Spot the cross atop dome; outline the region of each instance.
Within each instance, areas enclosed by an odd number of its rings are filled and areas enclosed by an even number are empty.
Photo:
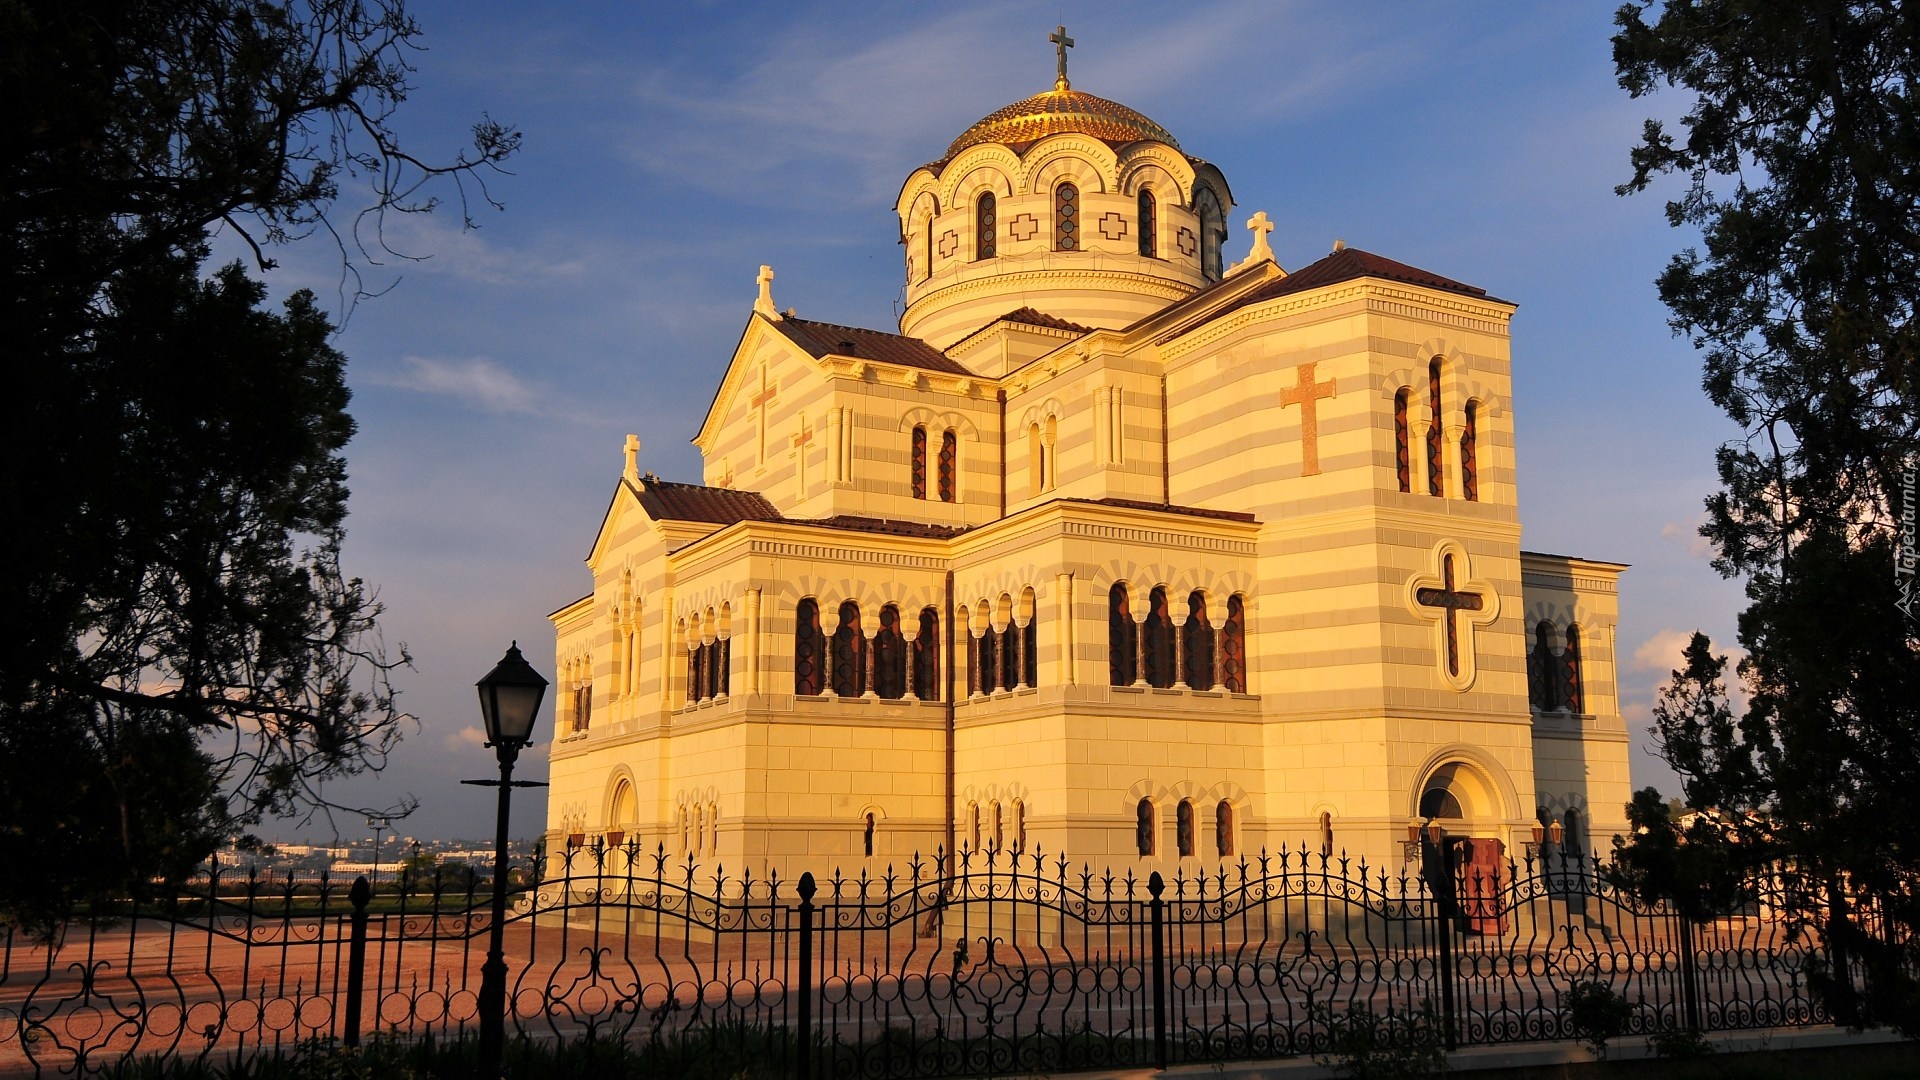
[[[1048,40],[1056,45],[1057,57],[1057,73],[1055,91],[1065,91],[1070,89],[1067,71],[1067,49],[1074,46],[1075,40],[1066,35],[1064,25],[1058,25],[1055,34],[1050,35]]]

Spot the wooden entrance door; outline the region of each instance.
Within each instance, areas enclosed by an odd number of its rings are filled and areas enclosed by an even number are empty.
[[[1458,876],[1458,899],[1468,927],[1475,932],[1485,934],[1502,934],[1506,928],[1504,905],[1504,846],[1500,840],[1488,838],[1460,838],[1454,862]]]

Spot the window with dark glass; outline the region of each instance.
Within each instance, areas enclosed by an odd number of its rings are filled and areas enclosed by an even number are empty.
[[[1229,598],[1227,615],[1222,634],[1222,674],[1226,691],[1237,693],[1247,693],[1244,601],[1242,595],[1234,594]]]
[[[976,242],[975,255],[976,259],[986,259],[994,257],[996,252],[997,199],[991,191],[981,194],[976,207]]]
[[[1157,233],[1156,204],[1151,192],[1143,187],[1138,196],[1138,252],[1142,257],[1157,257]]]
[[[801,599],[796,608],[795,659],[795,694],[801,696],[816,696],[822,693],[824,682],[824,645],[817,601],[811,598]]]
[[[1216,827],[1215,831],[1216,855],[1223,858],[1231,856],[1235,853],[1234,842],[1234,822],[1233,807],[1229,801],[1223,799],[1218,802],[1216,809]]]
[[[939,617],[936,608],[928,607],[922,610],[919,616],[919,632],[913,643],[913,675],[915,696],[926,701],[939,700],[938,685],[938,660],[940,647],[939,632]]]
[[[1561,658],[1560,682],[1561,686],[1560,702],[1568,710],[1575,713],[1583,712],[1583,688],[1581,675],[1580,636],[1578,627],[1569,625],[1565,645]]]
[[[1138,854],[1142,856],[1152,856],[1155,852],[1156,814],[1154,804],[1150,798],[1141,798],[1136,805],[1136,842]]]
[[[1080,246],[1080,204],[1078,188],[1070,182],[1058,185],[1054,190],[1055,228],[1055,249],[1065,251],[1077,250]]]
[[[1536,625],[1534,649],[1530,652],[1528,666],[1530,702],[1539,711],[1550,711],[1559,707],[1560,679],[1556,664],[1557,659],[1550,650],[1552,627],[1550,623],[1543,621]]]
[[[1477,403],[1470,401],[1465,405],[1464,418],[1464,427],[1460,442],[1460,451],[1462,474],[1462,496],[1469,501],[1477,501],[1478,492],[1477,479]]]
[[[1404,493],[1411,493],[1411,468],[1409,422],[1408,417],[1410,391],[1404,388],[1396,393],[1394,401],[1394,419],[1396,470],[1399,490]]]
[[[938,492],[940,501],[952,503],[957,499],[957,437],[955,431],[949,430],[943,433],[938,457]]]
[[[864,694],[864,666],[866,641],[861,631],[859,605],[850,600],[842,603],[839,609],[839,624],[831,640],[832,686],[835,694],[842,697],[855,697]]]
[[[894,700],[904,697],[906,690],[907,671],[906,643],[900,629],[900,612],[896,606],[890,604],[883,607],[880,613],[880,627],[873,639],[875,692],[879,698]]]
[[[1442,445],[1441,361],[1437,357],[1431,361],[1429,368],[1429,405],[1431,420],[1426,439],[1428,488],[1431,496],[1442,496],[1444,492],[1444,469]]]
[[[1120,686],[1131,685],[1136,679],[1137,641],[1137,627],[1131,615],[1128,588],[1125,583],[1115,583],[1109,591],[1109,639],[1110,685]]]
[[[1212,690],[1214,683],[1214,633],[1208,617],[1205,593],[1197,590],[1191,593],[1188,600],[1189,616],[1181,630],[1184,673],[1184,680],[1189,688],[1197,690]]]
[[[1176,813],[1176,834],[1178,854],[1183,857],[1189,857],[1196,854],[1196,817],[1194,803],[1189,799],[1183,799],[1178,803]]]
[[[912,497],[919,500],[927,499],[927,432],[924,424],[913,427],[911,445],[911,483]]]
[[[1198,188],[1195,198],[1195,209],[1200,228],[1199,247],[1200,268],[1204,280],[1217,281],[1223,276],[1222,247],[1225,236],[1224,211],[1217,197],[1210,187],[1202,185]]]
[[[1174,684],[1174,628],[1171,620],[1166,589],[1157,586],[1150,592],[1148,617],[1144,629],[1146,636],[1145,649],[1147,665],[1147,682],[1153,687],[1168,688]]]

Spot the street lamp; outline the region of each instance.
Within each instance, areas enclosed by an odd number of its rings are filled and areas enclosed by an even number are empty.
[[[381,843],[381,833],[391,827],[392,821],[391,817],[383,815],[368,815],[366,819],[366,825],[375,831],[375,843],[371,879],[372,883],[377,883],[380,859]]]
[[[530,744],[532,730],[548,681],[537,673],[518,650],[516,640],[494,668],[477,683],[488,747],[494,747],[500,768],[499,780],[467,780],[463,784],[498,787],[496,840],[489,949],[482,970],[482,982],[479,995],[481,1075],[490,1079],[501,1076],[506,1003],[506,966],[503,943],[506,902],[510,791],[514,787],[546,786],[540,783],[510,779],[520,749]]]

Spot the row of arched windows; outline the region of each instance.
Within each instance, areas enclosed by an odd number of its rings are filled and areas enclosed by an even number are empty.
[[[1159,809],[1151,797],[1142,797],[1137,804],[1136,844],[1138,855],[1152,858],[1160,853]],[[1175,814],[1175,852],[1182,857],[1198,856],[1197,808],[1193,799],[1187,798],[1177,802]],[[1221,799],[1214,807],[1213,852],[1218,858],[1235,855],[1235,811],[1230,801]]]
[[[1431,421],[1425,435],[1426,476],[1425,481],[1427,493],[1435,497],[1445,496],[1445,483],[1443,405],[1441,387],[1441,360],[1436,357],[1429,363],[1427,405]],[[1470,399],[1463,407],[1463,427],[1459,440],[1462,497],[1470,502],[1478,500],[1477,463],[1477,428],[1480,403]],[[1410,417],[1411,388],[1402,388],[1395,394],[1394,409],[1397,478],[1399,490],[1406,493],[1413,492]]]
[[[1219,280],[1222,274],[1222,245],[1225,235],[1223,207],[1212,189],[1204,184],[1197,186],[1193,205],[1201,226],[1198,254],[1201,271],[1206,280]],[[1083,250],[1081,196],[1078,185],[1066,180],[1053,188],[1052,247],[1057,251]],[[975,201],[975,238],[973,258],[977,261],[994,258],[997,254],[998,201],[995,192],[983,192]],[[1157,202],[1152,192],[1142,187],[1137,196],[1136,232],[1139,255],[1158,259],[1157,235],[1158,225]],[[924,265],[922,281],[931,276],[935,260],[934,217],[929,214],[924,223]]]
[[[937,483],[935,490],[939,501],[952,503],[957,499],[957,479],[958,435],[953,429],[940,432],[934,475]],[[930,431],[925,425],[917,425],[912,429],[910,458],[911,464],[911,486],[913,498],[923,500],[929,499],[929,474]]]
[[[979,634],[968,636],[967,691],[969,698],[1030,688],[1037,685],[1037,609],[1034,590],[1029,587],[1022,591],[1017,602],[1011,593],[1004,593],[996,603],[982,601],[971,609],[965,605],[957,610],[962,625],[971,627],[977,618],[985,622]]]
[[[1565,630],[1563,647],[1557,654],[1552,647],[1555,629],[1551,622],[1542,620],[1535,628],[1534,642],[1528,656],[1528,678],[1530,705],[1541,712],[1563,710],[1576,714],[1585,712],[1581,664],[1581,630],[1571,623]]]
[[[893,604],[882,606],[871,634],[863,628],[861,607],[855,600],[844,601],[837,610],[837,625],[829,636],[821,623],[821,606],[815,598],[803,598],[796,606],[795,655],[795,694],[801,696],[875,697],[891,700],[938,700],[939,617],[936,608],[924,607],[911,627],[903,626],[901,609]]]
[[[989,803],[984,814],[980,802],[970,802],[967,809],[965,838],[970,850],[996,852],[1008,850],[1017,855],[1026,851],[1026,810],[1024,801],[1015,797],[1008,806],[996,799]]]
[[[687,651],[685,682],[687,702],[692,703],[727,697],[729,691],[730,653],[730,640],[725,638],[697,643]]]
[[[1135,618],[1133,598],[1126,582],[1117,582],[1109,589],[1109,650],[1110,686],[1140,685],[1201,690],[1223,689],[1235,693],[1246,693],[1245,603],[1241,593],[1228,597],[1224,619],[1209,611],[1207,594],[1197,589],[1188,595],[1185,622],[1174,624],[1167,587],[1158,585],[1149,592],[1145,618]]]
[[[682,805],[677,812],[676,830],[682,851],[695,856],[714,853],[717,849],[717,804],[709,802],[704,804]]]

